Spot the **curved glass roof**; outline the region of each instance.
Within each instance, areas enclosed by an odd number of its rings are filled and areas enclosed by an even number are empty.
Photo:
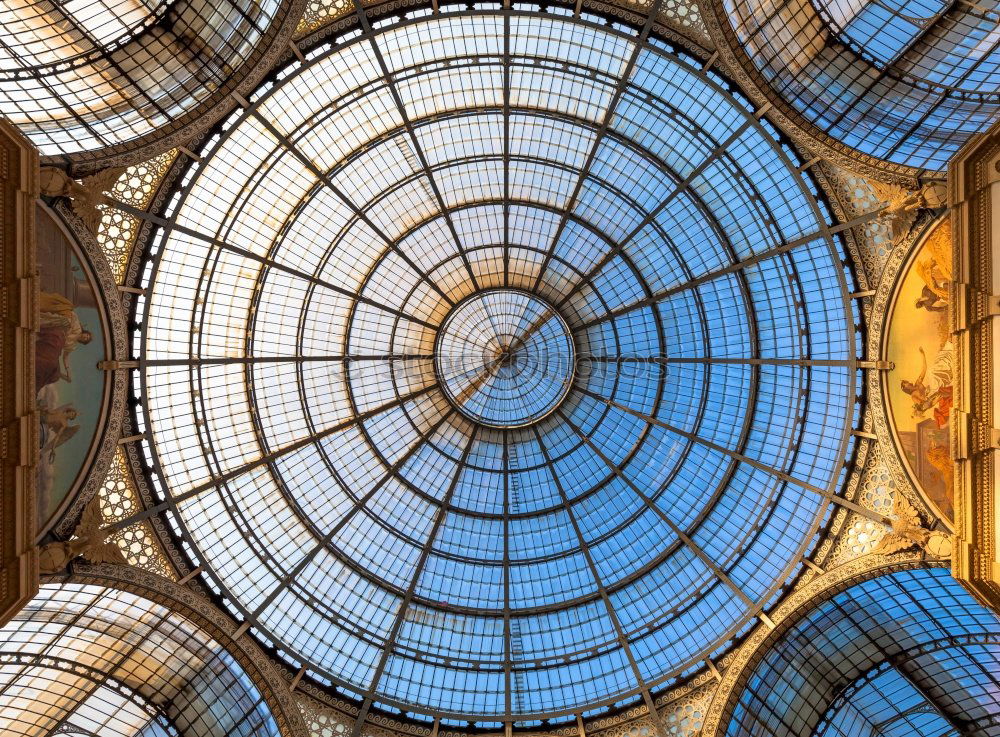
[[[213,91],[225,84],[266,35],[279,10],[280,0],[74,0],[68,3],[51,0],[6,0],[0,8],[0,112],[18,126],[45,155],[74,154],[117,146],[166,127],[206,100]]]
[[[800,0],[778,5],[764,0],[724,0],[722,7],[751,60],[779,96],[833,138],[866,154],[904,165],[940,171],[969,137],[988,127],[1000,113],[1000,15],[996,3],[945,2],[934,0]]]
[[[5,736],[62,734],[107,737],[202,737],[208,735],[245,735],[249,737],[280,737],[278,724],[251,677],[229,652],[198,625],[162,604],[132,593],[89,584],[60,583],[43,585],[36,596],[0,630],[0,728]]]
[[[445,13],[397,21],[312,54],[281,72],[207,142],[153,243],[135,346],[142,352],[140,426],[149,431],[152,478],[192,554],[230,607],[295,665],[371,704],[452,718],[513,721],[563,714],[636,696],[695,668],[751,623],[801,561],[842,478],[857,394],[855,321],[842,254],[814,189],[772,127],[698,62],[629,31],[582,20],[512,10]],[[448,387],[439,343],[492,320],[483,341],[514,335],[507,347],[539,339],[526,405],[517,403],[522,382],[487,376],[504,400],[466,406],[483,385]],[[521,309],[538,317],[519,329],[502,328]]]
[[[475,422],[499,428],[519,427],[538,421],[553,412],[570,390],[575,370],[575,346],[568,326],[553,306],[521,290],[491,289],[473,295],[452,309],[437,332],[434,352],[435,370],[443,392],[464,415]]]
[[[926,684],[910,682],[905,672],[885,662],[858,680],[839,695],[814,733],[818,737],[960,737],[961,734],[921,691]],[[945,658],[946,667],[953,665]],[[955,648],[956,654],[965,648]]]
[[[778,737],[870,737],[875,734],[934,736],[957,734],[993,734],[997,728],[1000,705],[1000,618],[979,603],[943,568],[900,571],[856,584],[815,608],[775,643],[752,673],[724,733],[730,737],[766,734]]]
[[[9,30],[17,41],[7,50],[17,55],[17,60],[26,67],[37,67],[69,62],[104,48],[119,46],[159,20],[175,0],[103,0],[65,3],[30,0],[12,0],[3,10],[13,27]]]

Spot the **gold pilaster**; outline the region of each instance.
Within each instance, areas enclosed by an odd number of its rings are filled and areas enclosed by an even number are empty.
[[[984,134],[973,139],[953,159],[949,167],[949,199],[955,250],[952,321],[956,354],[954,369],[954,404],[951,425],[953,453],[956,462],[955,485],[956,537],[953,558],[953,574],[980,600],[1000,612],[1000,516],[997,454],[1000,447],[997,408],[1000,398],[999,363],[995,352],[1000,348],[1000,156],[1000,122]]]
[[[13,125],[0,117],[0,250],[0,289],[2,293],[0,324],[0,561],[3,573],[0,583],[0,623],[5,623],[38,591],[38,555],[34,542],[36,526],[35,487],[35,464],[37,459],[38,431],[34,402],[34,334],[37,317],[37,294],[35,240],[35,202],[38,196],[38,151]]]

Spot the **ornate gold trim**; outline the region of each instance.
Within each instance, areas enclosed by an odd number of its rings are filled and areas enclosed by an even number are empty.
[[[37,325],[37,285],[35,238],[35,204],[39,191],[39,158],[36,148],[7,120],[0,118],[0,182],[2,205],[0,221],[0,287],[2,291],[2,315],[0,331],[0,488],[0,562],[4,569],[0,581],[0,623],[5,623],[34,595],[38,587],[38,553],[34,543],[36,524],[35,469],[38,453],[38,419],[35,413],[34,336]]]
[[[714,45],[700,16],[698,4],[693,0],[667,0],[661,4],[661,9],[653,28],[653,35],[676,42],[701,59],[709,59]],[[350,2],[345,3],[341,0],[308,0],[307,9],[293,37],[290,47],[297,57],[301,49],[309,48],[356,26],[356,16]],[[591,12],[620,19],[635,26],[641,26],[649,6],[637,1],[623,0],[562,0],[562,5],[572,5],[576,13]],[[364,5],[369,21],[399,15],[413,9],[422,9],[428,6],[427,0],[365,0]],[[436,0],[431,0],[431,8],[437,8]]]
[[[998,505],[1000,433],[997,412],[1000,364],[996,360],[996,344],[1000,338],[1000,237],[996,230],[1000,221],[1000,121],[968,143],[950,163],[948,177],[954,252],[954,282],[952,292],[952,327],[956,349],[954,372],[954,403],[951,421],[952,454],[956,461],[955,484],[956,541],[952,572],[983,603],[1000,612],[1000,531],[997,524]]]

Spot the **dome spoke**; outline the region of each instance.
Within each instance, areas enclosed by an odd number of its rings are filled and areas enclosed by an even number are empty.
[[[205,153],[172,218],[156,221],[166,234],[149,282],[141,363],[150,428],[168,497],[194,552],[254,629],[369,708],[379,703],[438,716],[516,722],[642,698],[738,636],[785,583],[831,503],[846,504],[836,493],[857,395],[854,321],[837,232],[865,220],[832,226],[784,143],[709,72],[644,36],[569,18],[505,8],[397,20],[310,56],[260,94]],[[176,334],[178,324],[198,326],[197,339]],[[178,284],[196,285],[175,299]]]

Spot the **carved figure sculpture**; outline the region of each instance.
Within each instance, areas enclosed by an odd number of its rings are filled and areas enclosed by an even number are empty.
[[[87,505],[70,541],[58,541],[44,546],[39,555],[39,568],[42,573],[54,573],[64,569],[70,561],[81,556],[92,563],[114,563],[123,565],[127,563],[118,546],[113,542],[107,542],[107,532],[102,529],[103,518],[100,508],[99,498],[95,496]]]

